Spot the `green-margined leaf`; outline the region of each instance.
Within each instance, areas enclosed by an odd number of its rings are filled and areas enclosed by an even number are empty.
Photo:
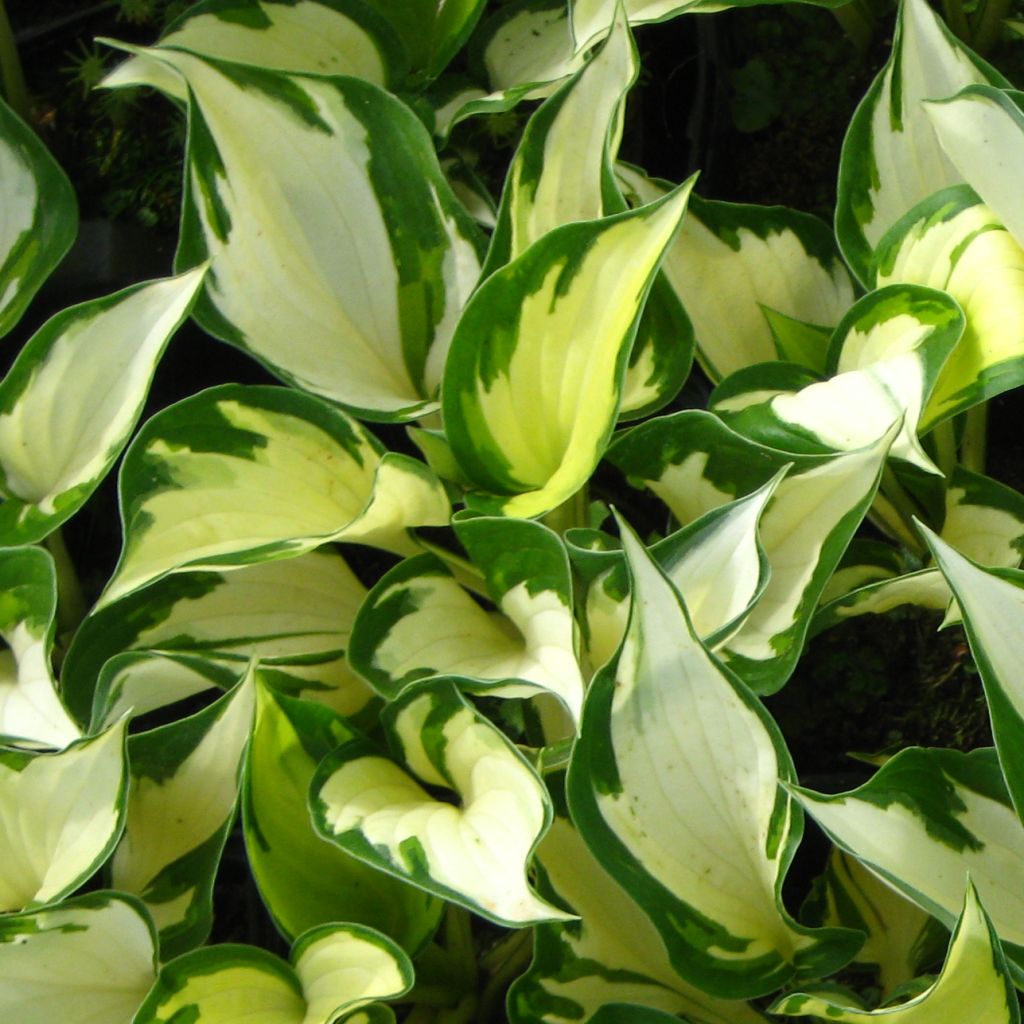
[[[411,418],[433,407],[455,321],[478,278],[480,233],[447,184],[425,128],[405,105],[376,86],[353,78],[291,75],[204,59],[179,50],[155,48],[144,53],[181,74],[190,88],[188,170],[178,264],[211,261],[211,270],[195,316],[211,333],[247,350],[290,384],[329,398],[373,418]],[[285,188],[273,183],[300,182],[302,188]],[[273,182],[262,170],[274,167]]]
[[[943,542],[980,565],[1009,570],[1019,565],[1024,547],[1024,495],[984,475],[971,472],[958,465],[953,470],[946,489],[944,516],[939,536]],[[907,604],[947,612],[946,624],[960,617],[952,594],[941,572],[934,566],[911,572],[890,561],[887,572],[824,595],[813,625],[815,633],[850,617],[866,614],[881,614]]]
[[[763,1024],[765,1018],[746,1002],[716,999],[682,980],[671,966],[660,935],[643,912],[593,856],[567,818],[557,815],[536,853],[544,890],[552,890],[581,917],[578,922],[537,926],[532,967],[513,985],[509,999],[510,1020],[515,1024],[541,1020],[554,1024],[588,1020],[608,1002],[626,1002],[674,1014],[681,1013],[694,1024]]]
[[[1020,884],[1019,865],[1024,854],[1024,828],[1014,810],[994,749],[980,749],[967,754],[949,750],[908,748],[887,761],[868,782],[851,792],[828,796],[791,786],[794,795],[834,842],[950,929],[960,913],[965,882],[969,874],[987,908],[1008,956],[1018,965],[1015,970],[1019,978],[1024,955],[1024,898]]]
[[[978,1024],[1018,1024],[1020,1015],[1017,998],[998,939],[982,906],[974,886],[970,885],[951,940],[945,964],[934,983],[923,992],[905,1002],[869,1011],[849,1007],[815,996],[798,993],[785,996],[771,1007],[771,1013],[805,1017],[842,1024],[868,1024],[872,1020],[891,1021],[895,1024],[932,1024],[939,1021],[969,1020]]]
[[[174,278],[133,286],[114,295],[66,310],[49,320],[25,346],[0,386],[0,488],[6,499],[0,507],[0,539],[5,544],[32,543],[46,536],[83,505],[119,456],[139,418],[156,365],[168,341],[188,313],[206,272],[202,266]]]
[[[611,157],[618,149],[625,97],[638,73],[638,57],[625,20],[620,16],[601,49],[529,119],[507,175],[496,226],[484,268],[485,276],[523,254],[527,248],[551,230],[571,222],[596,220],[608,212],[605,200]]]
[[[1024,95],[1017,91],[1000,89],[990,85],[971,85],[947,100],[925,104],[925,109],[944,151],[960,173],[1018,242],[1024,246],[1024,209],[1019,192],[1013,185],[1014,177],[1024,163]]]
[[[332,1024],[367,1004],[400,996],[412,986],[413,968],[406,955],[385,936],[357,925],[337,924],[312,929],[297,940],[292,949],[290,964],[258,947],[238,945],[216,945],[192,951],[163,966],[154,987],[137,1014],[133,1024],[167,1024],[184,1020],[194,1024],[240,1024],[244,1021],[265,1024]]]
[[[130,1024],[156,977],[156,933],[142,905],[134,897],[112,892],[94,892],[39,911],[0,917],[0,1019],[21,1024],[50,1024],[72,1020],[79,1024]]]
[[[857,963],[877,968],[879,988],[887,999],[896,989],[910,981],[925,967],[929,966],[935,932],[941,929],[933,918],[869,871],[855,858],[837,848],[833,848],[824,874],[819,883],[820,913],[815,914],[814,923],[862,930],[867,936],[855,959]]]
[[[186,9],[161,36],[160,45],[185,50],[197,55],[279,71],[352,76],[386,87],[399,84],[408,72],[408,58],[391,25],[365,4],[342,0],[204,0]],[[187,100],[187,86],[174,70],[148,57],[134,57],[116,70],[104,84],[115,88],[135,84],[154,85],[183,102]]]
[[[917,440],[917,427],[923,409],[947,359],[962,336],[966,320],[958,304],[946,293],[918,286],[898,285],[874,290],[853,305],[837,327],[829,349],[828,367],[836,376],[801,387],[802,381],[795,381],[791,389],[765,389],[757,367],[729,377],[711,396],[711,408],[742,434],[778,448],[791,451],[824,450],[844,451],[866,446],[885,433],[892,423],[900,421],[900,430],[888,453],[938,476],[939,472]]]
[[[649,553],[681,593],[696,634],[711,647],[729,640],[767,585],[771,570],[757,537],[758,522],[782,477],[781,473],[750,494],[713,509],[651,547]],[[588,587],[586,601],[587,647],[591,665],[598,667],[610,661],[625,633],[629,610],[628,572],[622,552],[594,554],[577,548],[572,552],[578,568],[594,562],[593,572],[599,572]],[[574,531],[566,537],[571,544],[580,536]]]
[[[233,690],[193,716],[129,738],[128,753],[131,778],[123,835],[111,861],[111,883],[114,888],[141,897],[159,932],[161,957],[165,961],[204,942],[209,934],[213,919],[212,896],[214,878],[237,804],[242,758],[252,730],[254,699],[251,667]]]
[[[959,184],[931,195],[897,221],[881,240],[874,255],[875,283],[877,287],[899,282],[916,283],[947,291],[962,306],[966,319],[963,337],[943,368],[920,422],[921,433],[951,416],[1024,382],[1024,283],[1024,250],[969,186]]]
[[[0,913],[58,900],[75,889],[92,875],[112,850],[123,828],[126,780],[125,721],[98,736],[77,741],[58,754],[37,754],[0,748],[0,898]]]
[[[94,721],[106,719],[123,698],[114,685],[94,708],[97,682],[108,659],[127,651],[156,651],[171,655],[192,655],[216,660],[237,671],[253,658],[294,678],[294,691],[328,704],[347,716],[360,712],[373,693],[348,667],[344,656],[353,619],[366,591],[341,557],[326,548],[290,559],[243,566],[229,573],[183,572],[169,576],[87,616],[75,634],[61,672],[62,693],[75,714],[86,721],[95,709]],[[200,682],[184,662],[165,661],[161,684],[167,693],[152,693],[145,702],[147,711],[194,693]],[[174,664],[182,668],[180,683],[172,678]]]
[[[144,426],[126,454],[121,476],[121,503],[126,536],[120,563],[98,605],[103,606],[167,574],[201,567],[217,570],[301,554],[331,540],[357,541],[407,553],[416,549],[407,528],[447,523],[449,505],[442,486],[425,465],[403,455],[385,453],[379,442],[358,423],[321,399],[283,388],[227,385],[200,393],[159,413]]]
[[[836,325],[854,298],[853,285],[827,226],[810,215],[780,207],[765,207],[709,201],[693,195],[682,228],[665,257],[663,271],[694,325],[698,359],[708,376],[715,382],[743,367],[776,359],[777,350],[771,326],[763,307],[796,319],[830,328]],[[647,203],[664,192],[668,186],[622,164],[616,169],[628,193]]]
[[[938,565],[957,600],[975,660],[983,681],[996,745],[1007,786],[1019,813],[1024,820],[1024,685],[1020,670],[1020,648],[1024,633],[1024,571],[1005,568],[996,572],[985,570],[930,531],[921,527]]]
[[[710,413],[689,411],[649,421],[623,435],[609,450],[607,458],[636,482],[641,482],[666,503],[679,523],[687,523],[710,510],[762,486],[786,465],[792,466],[760,519],[759,538],[772,571],[768,584],[740,628],[717,653],[756,693],[773,693],[783,685],[795,667],[820,594],[874,496],[882,466],[896,428],[862,450],[829,456],[790,454],[746,439]]]
[[[588,691],[582,727],[570,761],[567,790],[572,817],[595,857],[637,903],[662,936],[672,968],[689,983],[721,998],[750,998],[772,991],[793,976],[819,977],[847,962],[861,943],[859,934],[842,930],[811,930],[794,922],[781,903],[780,887],[803,828],[800,813],[777,783],[795,777],[792,764],[777,726],[751,691],[707,652],[694,633],[679,595],[626,526],[623,541],[632,580],[632,607],[629,625],[617,658],[597,674]]]
[[[37,291],[71,246],[77,231],[78,213],[74,190],[67,178],[36,133],[23,122],[0,99],[0,208],[4,212],[0,222],[0,336],[7,334],[18,321]]]
[[[1003,77],[959,42],[925,0],[902,0],[892,54],[861,103],[848,128],[841,155],[835,230],[844,255],[858,277],[867,284],[872,251],[889,228],[911,208],[934,192],[962,181],[962,176],[944,154],[923,101],[944,99],[975,83],[1008,84]]]
[[[859,537],[852,540],[822,593],[820,600],[823,605],[842,597],[861,587],[901,575],[908,570],[908,560],[904,552],[888,543],[867,538]]]
[[[8,649],[0,653],[0,735],[6,742],[62,748],[80,737],[81,731],[70,716],[58,694],[50,657],[54,634],[57,599],[56,571],[51,556],[39,547],[0,549],[0,632]]]
[[[527,868],[535,846],[551,822],[550,798],[536,773],[511,742],[461,696],[453,681],[440,677],[407,687],[384,711],[383,717],[395,749],[408,771],[363,739],[344,743],[321,763],[310,788],[314,823],[322,835],[364,861],[502,924],[516,926],[571,917],[537,896],[527,882]],[[442,787],[458,796],[457,805],[433,797],[423,785]]]
[[[256,723],[247,758],[243,784],[242,814],[249,864],[265,904],[280,930],[291,940],[311,927],[338,920],[358,922],[387,934],[414,955],[437,927],[442,905],[427,894],[365,864],[318,836],[311,823],[307,800],[311,780],[318,763],[334,749],[357,735],[347,721],[330,708],[277,693],[261,670],[257,675],[257,702]]]
[[[623,377],[643,302],[663,254],[684,213],[692,180],[657,203],[600,220],[566,225],[548,233],[520,257],[488,278],[466,308],[453,340],[442,393],[445,428],[457,460],[481,493],[471,492],[467,502],[486,510],[524,518],[546,512],[577,492],[599,461],[618,414]],[[531,408],[535,414],[525,418],[522,409]]]
[[[777,354],[780,360],[804,366],[820,376],[824,375],[832,329],[809,323],[774,310],[762,303],[761,308],[770,330]]]
[[[493,696],[531,696],[540,690],[554,693],[565,705],[575,723],[579,718],[584,684],[576,657],[571,574],[566,552],[556,533],[533,521],[484,517],[457,520],[457,534],[482,574],[497,613],[484,610],[436,556],[426,555],[405,561],[383,577],[370,592],[355,618],[350,649],[351,664],[387,698],[394,697],[408,682],[430,675],[464,676],[469,690],[477,680]],[[510,680],[520,680],[530,685],[526,688]]]

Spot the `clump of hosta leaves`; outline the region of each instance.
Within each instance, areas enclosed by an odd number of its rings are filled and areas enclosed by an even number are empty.
[[[28,341],[0,387],[0,739],[0,1018],[33,1024],[69,1019],[117,1024],[327,1024],[338,1021],[756,1024],[770,1019],[1020,1022],[1016,987],[1024,984],[1024,702],[1018,660],[1024,626],[1024,497],[983,473],[985,402],[1024,383],[1024,221],[1016,181],[1024,162],[1024,104],[999,74],[956,41],[923,0],[904,0],[889,60],[855,114],[844,143],[835,229],[799,211],[701,199],[695,176],[675,186],[617,161],[627,96],[641,73],[630,27],[699,9],[696,4],[362,5],[312,0],[207,0],[187,10],[152,47],[131,46],[104,86],[163,91],[187,118],[185,185],[175,274],[57,314]],[[964,624],[991,717],[994,748],[857,751],[873,770],[861,787],[835,795],[808,786],[763,698],[785,688],[811,635],[849,618],[913,604]],[[72,240],[75,216],[68,183],[27,128],[0,110],[0,330],[9,331]],[[260,361],[281,383],[202,390],[137,425],[153,370],[185,317]],[[118,460],[123,553],[105,588],[74,614],[74,574],[58,535]],[[216,941],[218,864],[232,835],[288,958],[252,943]],[[508,111],[533,98],[500,196],[489,197],[448,135],[458,121]],[[809,812],[832,845],[812,884],[786,884]],[[695,357],[712,388],[706,410],[677,402]],[[481,77],[467,81],[445,70],[465,44]]]

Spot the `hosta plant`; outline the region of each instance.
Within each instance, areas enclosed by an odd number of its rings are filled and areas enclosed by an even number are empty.
[[[640,70],[632,28],[706,8],[698,2],[413,5],[347,0],[203,0],[149,47],[130,46],[105,87],[159,89],[188,121],[184,196],[175,274],[58,313],[28,340],[0,385],[0,866],[0,1019],[27,1023],[192,1024],[466,1021],[735,1024],[780,1020],[1018,1023],[1024,972],[1024,698],[1018,661],[1024,632],[1024,495],[984,474],[986,402],[1024,384],[1024,96],[954,38],[923,0],[903,0],[889,59],[855,113],[843,145],[835,228],[796,210],[702,199],[697,176],[673,185],[617,158]],[[993,748],[861,751],[873,768],[863,785],[836,794],[801,777],[767,699],[788,685],[813,634],[911,604],[964,627],[992,723]],[[30,131],[6,110],[0,113],[0,328],[11,331],[75,234],[70,186]],[[275,384],[214,386],[138,422],[157,360],[187,316],[262,364]],[[75,605],[75,574],[59,535],[118,461],[123,550],[106,587]],[[498,196],[489,197],[457,140],[461,120],[499,116],[525,99],[522,136]],[[226,848],[244,852],[245,882],[258,895],[275,939],[225,928]],[[706,409],[679,398],[695,359],[712,388]],[[832,850],[798,861],[808,815]],[[479,74],[470,85],[448,67],[465,45]]]

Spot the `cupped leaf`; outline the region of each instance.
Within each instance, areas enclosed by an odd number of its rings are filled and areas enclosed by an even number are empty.
[[[425,129],[409,108],[380,88],[354,78],[292,75],[204,59],[178,49],[152,48],[144,54],[180,74],[190,89],[188,167],[178,265],[210,260],[211,270],[195,314],[208,331],[250,352],[288,383],[328,398],[372,418],[412,418],[433,407],[452,331],[479,273],[480,232],[451,192]],[[283,188],[283,182],[300,182],[302,188]]]
[[[547,232],[570,222],[596,220],[609,211],[605,204],[612,155],[617,151],[626,94],[638,75],[637,54],[621,10],[614,29],[598,52],[529,119],[507,175],[496,225],[484,269],[485,276],[520,256]]]
[[[1020,647],[1024,634],[1024,571],[1006,569],[996,572],[985,570],[927,529],[921,527],[937,564],[955,596],[962,615],[973,654],[984,684],[994,737],[1005,779],[1017,810],[1024,821],[1024,684],[1020,672]]]
[[[798,993],[785,996],[770,1008],[772,1013],[805,1017],[843,1024],[860,1024],[874,1020],[892,1021],[896,1024],[929,1024],[936,1021],[970,1020],[982,1024],[1018,1024],[1020,1017],[1018,1001],[998,939],[982,906],[975,889],[972,884],[968,889],[943,968],[933,984],[920,994],[904,1002],[869,1011],[849,1007],[815,996]]]
[[[165,961],[207,940],[213,920],[212,896],[214,879],[237,803],[242,759],[252,729],[254,702],[251,668],[233,690],[196,715],[129,738],[128,749],[131,782],[127,804],[124,832],[111,860],[110,875],[113,888],[140,896],[159,931],[161,958]]]
[[[336,920],[357,922],[387,934],[414,955],[437,927],[442,905],[427,894],[361,862],[315,833],[306,800],[317,764],[333,750],[357,735],[345,719],[329,708],[277,692],[262,671],[257,673],[257,700],[256,723],[247,758],[243,784],[242,814],[249,864],[264,902],[279,929],[290,939],[310,928]]]
[[[0,876],[0,911],[20,910],[31,905],[56,901],[74,890],[94,873],[116,844],[123,826],[127,780],[125,749],[126,722],[122,722],[99,736],[77,741],[59,754],[37,754],[0,748],[0,861],[4,866]]]
[[[157,944],[155,930],[139,900],[116,892],[97,892],[67,900],[55,907],[0,918],[0,1019],[21,1024],[47,1024],[73,1020],[82,1024],[130,1024],[156,978]]]
[[[1019,192],[1013,185],[1014,176],[1024,163],[1024,95],[1017,91],[1000,89],[990,85],[971,85],[951,98],[938,102],[925,104],[925,109],[942,147],[963,178],[995,214],[1020,245],[1024,245],[1024,209]]]
[[[782,472],[748,495],[708,511],[693,522],[651,546],[649,553],[680,592],[697,635],[712,647],[726,642],[740,627],[744,618],[767,587],[771,570],[757,536],[758,523],[782,476]],[[591,664],[597,668],[611,660],[625,633],[629,610],[628,572],[622,552],[596,554],[577,548],[573,552],[577,566],[594,565],[589,571],[597,573],[586,593],[587,648]],[[573,543],[578,535],[571,532],[566,540]]]
[[[766,694],[780,689],[796,666],[819,596],[871,502],[896,427],[861,450],[825,456],[786,453],[740,436],[712,414],[692,411],[652,420],[623,435],[608,451],[609,460],[664,501],[680,523],[688,523],[705,512],[762,486],[785,466],[792,466],[760,519],[759,538],[772,571],[767,586],[737,632],[716,652],[755,692]]]
[[[145,425],[129,449],[121,472],[121,501],[126,539],[120,562],[98,605],[102,607],[163,576],[191,568],[217,570],[302,554],[328,541],[349,540],[405,552],[416,549],[407,532],[409,527],[446,524],[449,506],[442,486],[426,466],[406,456],[384,452],[379,442],[355,421],[318,398],[282,388],[229,385],[205,391],[163,411]]]
[[[618,412],[623,376],[643,303],[663,254],[684,213],[692,180],[656,203],[602,220],[566,225],[548,233],[519,258],[491,276],[478,290],[458,325],[448,362],[442,395],[445,429],[458,462],[480,491],[469,494],[470,505],[524,518],[548,511],[578,491],[599,461]],[[521,414],[528,407],[535,411],[529,418]]]
[[[942,371],[920,421],[921,433],[953,415],[1024,382],[1024,332],[1020,325],[1024,316],[1024,251],[993,213],[967,185],[957,186],[935,193],[898,220],[880,242],[874,256],[876,286],[902,282],[921,284],[948,292],[962,306],[966,319],[964,334]]]
[[[240,1024],[256,1020],[263,1024],[330,1024],[375,1001],[397,997],[412,987],[413,967],[403,952],[381,934],[357,925],[339,924],[314,929],[300,937],[293,947],[290,964],[256,946],[218,945],[192,951],[164,965],[154,986],[132,1024],[164,1024],[186,1020],[193,1024]]]
[[[160,37],[160,46],[185,50],[197,55],[271,70],[328,75],[348,75],[386,87],[398,85],[408,72],[408,60],[402,44],[389,23],[366,4],[344,0],[203,0],[184,11]],[[105,87],[123,87],[134,84],[156,85],[182,101],[187,101],[188,91],[184,80],[173,71],[163,77],[151,57],[133,57],[114,71],[103,83]]]
[[[173,278],[133,286],[113,295],[66,310],[49,320],[23,348],[9,373],[0,384],[0,488],[6,499],[0,507],[0,540],[5,544],[33,543],[45,537],[83,505],[120,455],[138,421],[158,361],[170,337],[185,318],[200,288],[206,269],[200,267]]]
[[[937,476],[940,472],[921,447],[916,431],[923,410],[943,366],[960,339],[965,327],[964,315],[955,301],[943,292],[917,286],[898,285],[874,290],[853,305],[836,329],[829,351],[828,364],[836,376],[801,387],[802,381],[795,381],[792,387],[766,388],[755,368],[726,380],[712,396],[711,407],[739,432],[780,449],[799,452],[817,444],[820,450],[844,451],[869,445],[898,421],[901,427],[888,453]],[[735,383],[742,377],[746,386]]]
[[[862,937],[844,930],[811,930],[793,922],[782,905],[779,889],[803,828],[800,813],[778,786],[778,780],[794,778],[792,764],[777,726],[751,691],[706,651],[695,634],[678,594],[627,527],[622,539],[633,583],[630,624],[617,658],[597,674],[588,691],[580,737],[574,746],[567,782],[569,806],[578,829],[597,860],[641,907],[663,939],[672,968],[686,981],[720,998],[748,999],[771,991],[793,976],[821,976],[851,959]]]
[[[994,749],[980,749],[967,754],[949,750],[908,748],[887,761],[866,784],[847,793],[829,796],[790,786],[796,798],[837,845],[864,863],[868,868],[946,926],[953,929],[962,905],[963,890],[968,874],[991,913],[993,923],[1019,979],[1024,955],[1024,899],[1019,882],[1019,866],[1024,856],[1024,828],[1014,810]]]
[[[566,817],[557,815],[537,851],[544,889],[550,889],[581,917],[578,922],[537,926],[534,955],[530,969],[512,985],[508,1001],[510,1021],[519,1024],[541,1020],[555,1024],[594,1019],[601,1007],[615,1000],[673,1014],[682,1014],[694,1024],[763,1024],[765,1017],[746,1002],[718,999],[683,981],[671,966],[662,938],[644,913],[594,857]]]
[[[40,547],[0,549],[0,633],[8,649],[0,654],[0,735],[6,742],[64,748],[81,736],[81,731],[69,714],[58,692],[52,669],[51,654],[56,619],[57,589],[56,571],[51,556]]]
[[[937,139],[924,101],[945,99],[978,82],[1006,87],[1007,81],[960,42],[924,0],[902,0],[891,56],[860,104],[847,131],[841,155],[835,232],[846,260],[862,282],[868,283],[872,251],[892,225],[916,204],[938,190],[964,181],[945,154]]]
[[[570,916],[538,897],[527,882],[527,868],[535,846],[551,822],[550,800],[539,778],[514,745],[467,702],[450,679],[437,678],[409,687],[385,709],[384,719],[394,746],[409,770],[382,755],[364,739],[345,743],[321,763],[310,788],[314,822],[321,834],[364,861],[505,926],[520,926],[548,920],[564,920]],[[457,795],[458,805],[433,797],[423,785],[443,788]]]
[[[0,221],[0,336],[7,334],[16,324],[40,287],[71,246],[77,232],[78,214],[75,194],[70,182],[38,136],[0,98],[0,208],[4,212]]]
[[[87,616],[76,632],[61,670],[62,693],[75,713],[85,721],[95,709],[94,720],[104,720],[122,700],[115,686],[100,697],[95,688],[106,661],[127,651],[148,651],[213,659],[237,671],[254,657],[292,678],[295,692],[331,705],[344,714],[356,714],[372,698],[372,691],[349,669],[344,656],[353,620],[366,591],[340,556],[325,548],[295,558],[240,567],[230,573],[184,572],[168,576]],[[189,695],[198,681],[186,662],[166,659],[160,682],[167,695],[153,693],[146,703],[146,711]],[[172,677],[175,665],[181,668],[181,686]]]
[[[878,982],[884,1000],[928,966],[936,923],[929,915],[867,870],[857,859],[837,848],[833,848],[816,898],[820,903],[820,914],[816,914],[814,923],[862,930],[867,938],[855,958],[856,963],[873,966],[878,971]]]
[[[699,362],[714,382],[744,367],[776,359],[777,351],[770,320],[763,307],[791,318],[831,328],[836,325],[854,299],[853,285],[826,224],[809,215],[781,207],[764,207],[709,201],[692,195],[686,219],[663,264],[663,271],[693,324]],[[667,186],[621,163],[616,170],[627,191],[645,203],[664,193]]]
[[[574,722],[578,720],[584,685],[575,653],[572,578],[566,553],[556,533],[533,521],[483,517],[458,520],[456,529],[474,564],[480,569],[497,613],[485,611],[458,582],[441,560],[429,554],[406,561],[381,578],[362,605],[354,623],[350,653],[353,666],[386,697],[393,698],[408,682],[430,675],[464,676],[470,690],[478,680],[491,695],[532,696],[538,689],[554,693],[563,701]],[[509,680],[520,680],[531,685],[526,689]]]

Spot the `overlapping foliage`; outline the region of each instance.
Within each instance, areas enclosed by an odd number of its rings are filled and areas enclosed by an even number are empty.
[[[903,0],[891,57],[856,112],[843,148],[835,229],[799,211],[715,202],[617,161],[626,97],[640,72],[630,27],[716,6],[679,0],[510,4],[482,21],[484,1],[203,0],[150,48],[133,47],[105,86],[162,90],[188,120],[187,162],[177,273],[59,313],[26,344],[0,389],[0,1018],[21,1023],[185,1024],[467,1021],[740,1024],[776,1019],[1020,1022],[1016,988],[1024,988],[1024,570],[1024,496],[983,474],[985,402],[1024,383],[1024,96],[954,38],[923,0]],[[864,785],[836,795],[807,788],[763,699],[788,684],[812,631],[911,603],[963,621],[991,715],[994,748],[887,750]],[[31,131],[0,109],[0,330],[10,331],[72,240],[76,214],[68,183]],[[119,459],[123,550],[114,575],[70,636],[56,636],[67,572],[46,546]],[[160,411],[136,430],[154,367],[186,316],[267,366],[280,386],[217,386]],[[231,834],[242,836],[252,879],[291,956],[240,943],[210,943],[219,861]],[[504,110],[537,98],[496,205],[445,147],[453,124]],[[811,901],[789,907],[782,892],[809,813],[835,845]],[[600,464],[667,528],[641,536],[592,483]],[[490,91],[443,73],[467,40],[485,71]],[[706,410],[675,401],[695,359],[714,386]],[[386,450],[373,423],[404,424],[405,451]]]

